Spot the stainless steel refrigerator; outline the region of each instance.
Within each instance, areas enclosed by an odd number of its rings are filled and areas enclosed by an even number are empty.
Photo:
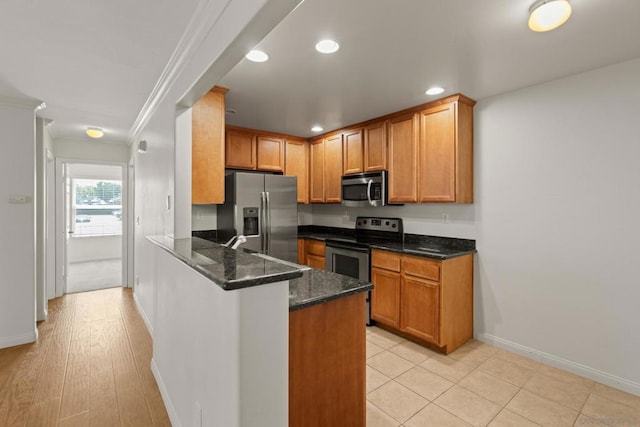
[[[244,172],[229,172],[225,177],[225,204],[218,205],[217,212],[218,234],[221,239],[227,240],[236,235],[244,235],[248,240],[239,247],[251,249],[286,261],[297,262],[297,178],[289,176]]]

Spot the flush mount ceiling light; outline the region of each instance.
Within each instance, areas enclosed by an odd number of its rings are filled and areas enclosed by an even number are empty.
[[[330,54],[334,53],[338,51],[340,47],[338,43],[332,40],[326,39],[318,42],[315,47],[318,52],[326,54]]]
[[[428,95],[436,95],[440,94],[444,92],[444,89],[441,87],[434,86],[426,90],[425,94]]]
[[[102,129],[94,127],[88,127],[86,130],[86,134],[90,137],[96,139],[103,137],[104,133]]]
[[[537,32],[544,32],[552,30],[564,24],[570,17],[572,10],[571,6],[568,0],[538,0],[532,4],[529,10],[530,15],[528,25],[531,30]]]
[[[319,132],[323,131],[323,128],[321,126],[315,125],[317,126],[314,126],[310,129],[314,132]]]
[[[247,53],[245,57],[251,61],[256,62],[266,62],[269,58],[269,57],[265,52],[258,50],[252,50],[248,53]]]

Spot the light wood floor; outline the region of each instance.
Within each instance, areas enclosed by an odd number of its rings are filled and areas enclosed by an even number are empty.
[[[0,426],[171,426],[150,366],[152,351],[152,340],[135,306],[130,289],[115,288],[104,290],[66,295],[49,302],[48,320],[38,324],[39,340],[35,343],[0,350]]]

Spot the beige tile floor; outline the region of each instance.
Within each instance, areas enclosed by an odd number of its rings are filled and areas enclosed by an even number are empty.
[[[506,427],[549,426],[556,427],[569,426],[594,427],[599,426],[640,427],[640,397],[635,396],[475,340],[471,341],[449,355],[444,356],[376,327],[367,327],[367,427],[479,426]]]

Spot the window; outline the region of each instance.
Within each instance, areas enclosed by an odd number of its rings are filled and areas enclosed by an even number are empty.
[[[89,236],[122,235],[122,188],[121,181],[86,179],[72,179],[72,220],[75,224],[74,229],[74,236]]]

